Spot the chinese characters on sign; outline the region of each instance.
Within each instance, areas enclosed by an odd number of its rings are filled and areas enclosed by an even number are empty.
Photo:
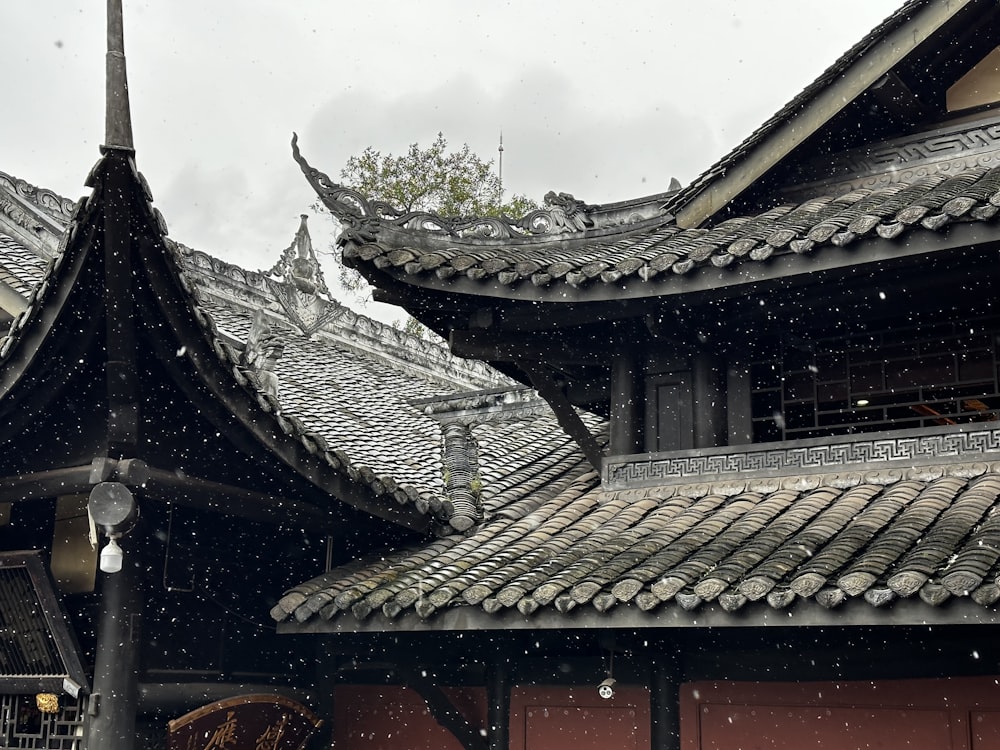
[[[307,708],[289,699],[274,695],[248,695],[223,700],[198,709],[168,724],[168,746],[170,750],[300,750],[322,722]]]

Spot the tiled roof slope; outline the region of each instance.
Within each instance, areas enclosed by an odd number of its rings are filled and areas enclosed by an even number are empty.
[[[29,296],[33,288],[40,283],[44,275],[48,261],[33,253],[16,240],[0,233],[0,283],[5,284],[25,298]]]
[[[280,400],[260,392],[240,361],[239,352],[229,342],[247,340],[251,311],[196,291],[198,270],[177,256],[175,272],[190,296],[189,303],[220,361],[246,389],[255,394],[261,408],[273,416],[277,427],[303,444],[309,452],[349,478],[368,486],[388,504],[411,505],[420,512],[442,519],[443,483],[441,475],[441,427],[408,402],[444,392],[453,393],[467,388],[442,385],[445,377],[432,381],[418,377],[373,354],[340,345],[321,334],[310,338],[286,330],[284,356],[279,362]],[[512,423],[484,424],[473,429],[481,458],[482,501],[487,517],[502,510],[507,504],[519,502],[541,485],[581,466],[584,459],[550,414]],[[13,240],[0,235],[0,281],[8,268],[12,286],[27,298],[27,310],[15,318],[6,336],[0,337],[0,361],[11,351],[25,326],[36,315],[55,279],[64,254],[60,248],[52,261],[43,261]],[[600,429],[600,420],[591,420],[593,428]],[[546,456],[543,460],[531,462],[536,455]]]
[[[789,608],[798,600],[810,600],[829,609],[857,596],[875,607],[890,606],[896,598],[917,597],[933,607],[955,596],[990,608],[1000,596],[1000,464],[981,463],[862,474],[750,481],[724,484],[606,491],[594,486],[594,476],[582,474],[539,491],[537,505],[514,507],[466,536],[438,539],[415,549],[387,552],[333,571],[291,589],[271,612],[276,621],[392,619],[413,610],[422,619],[454,607],[478,607],[491,614],[514,608],[526,617],[550,609],[564,614],[580,606],[610,616],[626,607],[655,614],[666,607],[692,610],[713,601],[728,612],[752,607]]]
[[[441,280],[465,278],[474,282],[497,283],[515,291],[520,286],[550,287],[565,284],[575,287],[647,283],[651,293],[701,268],[735,269],[745,263],[765,261],[773,256],[819,252],[825,247],[847,245],[869,237],[903,241],[910,233],[938,230],[956,221],[990,221],[1000,208],[1000,168],[977,167],[952,176],[935,174],[873,190],[856,190],[839,195],[812,199],[797,205],[782,205],[756,216],[730,219],[710,229],[684,230],[669,222],[649,229],[593,238],[562,247],[543,244],[502,244],[472,247],[457,243],[421,250],[411,246],[396,247],[382,241],[345,247],[345,257],[399,274],[414,277],[434,276]]]
[[[390,366],[374,356],[345,347],[320,336],[309,338],[287,330],[283,339],[286,349],[276,368],[280,385],[277,407],[280,414],[300,424],[304,433],[322,437],[324,446],[354,479],[360,479],[401,504],[414,503],[425,512],[439,513],[442,499],[441,427],[410,402],[446,391],[439,383],[430,383]],[[479,424],[472,430],[478,445],[483,504],[487,516],[496,513],[584,462],[574,443],[559,429],[554,417],[550,414],[521,421]],[[249,317],[235,309],[206,299],[199,303],[225,333],[245,341],[250,325]],[[600,429],[601,422],[591,419],[592,427]]]

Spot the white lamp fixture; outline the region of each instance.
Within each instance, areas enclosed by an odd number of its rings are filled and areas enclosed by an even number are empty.
[[[117,542],[116,538],[112,536],[109,539],[108,543],[100,552],[99,562],[101,571],[105,573],[116,573],[121,571],[123,564],[123,551]]]

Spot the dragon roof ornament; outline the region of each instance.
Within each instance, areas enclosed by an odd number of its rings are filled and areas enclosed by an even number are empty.
[[[345,227],[339,239],[341,245],[351,241],[361,244],[375,242],[379,232],[385,228],[423,232],[425,236],[476,241],[525,240],[586,232],[590,230],[637,223],[652,218],[671,218],[662,210],[663,196],[607,206],[590,205],[567,193],[548,192],[544,198],[544,206],[516,219],[508,216],[446,217],[426,211],[406,211],[379,200],[373,200],[354,189],[335,182],[326,174],[311,166],[301,154],[297,142],[297,134],[291,140],[293,157],[322,202]],[[669,193],[678,191],[680,185],[672,180]]]

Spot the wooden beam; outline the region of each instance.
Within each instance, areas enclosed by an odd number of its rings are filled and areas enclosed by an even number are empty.
[[[557,362],[561,364],[592,365],[606,365],[608,360],[607,342],[580,341],[564,335],[502,332],[491,330],[452,330],[449,336],[449,345],[453,354],[457,356],[491,362],[529,360]]]
[[[144,497],[153,499],[272,523],[285,524],[295,523],[312,528],[336,523],[334,516],[323,510],[296,500],[273,494],[251,490],[152,467],[139,460],[121,461],[117,475],[120,481],[141,491]]]
[[[549,404],[562,428],[579,446],[594,469],[600,473],[603,461],[603,449],[577,413],[560,386],[556,383],[547,367],[541,361],[525,360],[517,363],[529,378],[533,387]]]
[[[840,76],[820,91],[797,112],[777,127],[745,156],[729,166],[724,175],[697,195],[677,211],[677,225],[685,229],[699,226],[729,203],[807,138],[817,131],[851,102],[863,93],[964,7],[971,0],[950,0],[927,4],[873,47],[867,50]]]
[[[13,502],[45,499],[90,491],[95,483],[113,478],[141,493],[143,497],[277,524],[297,523],[311,527],[337,524],[336,516],[320,508],[279,495],[251,490],[152,467],[137,458],[119,461],[105,460],[104,469],[96,470],[97,463],[4,477],[0,477],[0,502]]]
[[[45,499],[88,491],[92,485],[91,478],[92,465],[78,466],[4,477],[0,477],[0,502],[13,502],[25,500]]]

